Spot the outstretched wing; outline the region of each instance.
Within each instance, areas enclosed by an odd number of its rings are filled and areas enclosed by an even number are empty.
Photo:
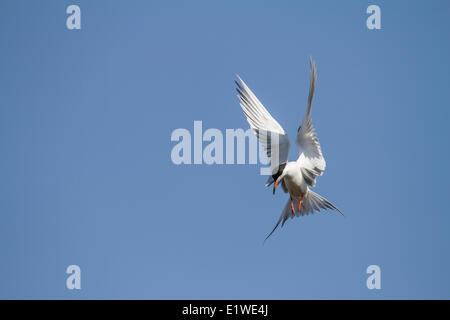
[[[316,176],[321,176],[325,170],[326,164],[317,135],[313,126],[311,116],[311,109],[314,93],[316,81],[316,67],[311,57],[310,59],[310,85],[307,110],[301,125],[298,130],[296,140],[296,144],[300,154],[297,161],[301,167],[302,173],[308,185],[315,186],[316,180]]]
[[[238,75],[239,82],[235,81],[237,87],[238,97],[240,101],[240,104],[251,128],[253,130],[264,149],[270,162],[272,170],[274,174],[278,171],[279,165],[285,163],[288,158],[289,149],[290,145],[288,137],[284,130],[281,126],[270,114],[254,94]]]

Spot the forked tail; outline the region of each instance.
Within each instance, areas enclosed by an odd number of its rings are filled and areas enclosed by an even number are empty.
[[[268,236],[266,237],[265,241],[270,237],[280,224],[283,227],[287,219],[290,218],[301,216],[320,211],[320,209],[328,210],[337,210],[341,215],[345,217],[343,213],[339,209],[326,199],[318,194],[312,191],[308,187],[308,189],[302,201],[301,209],[298,211],[299,203],[299,199],[294,199],[293,207],[295,211],[293,215],[291,208],[291,202],[290,197],[288,200],[284,208],[280,217],[275,226]]]

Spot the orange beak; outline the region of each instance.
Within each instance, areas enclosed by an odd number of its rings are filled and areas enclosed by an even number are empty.
[[[277,181],[279,180],[275,181],[273,190],[273,194],[275,194],[276,189],[278,185],[279,181]]]

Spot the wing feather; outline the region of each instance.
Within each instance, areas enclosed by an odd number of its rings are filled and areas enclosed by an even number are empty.
[[[307,169],[302,171],[302,173],[307,176],[307,182],[310,186],[314,186],[316,181],[316,176],[321,176],[326,167],[326,163],[322,153],[321,147],[311,119],[311,108],[316,84],[317,74],[315,64],[310,57],[310,85],[307,110],[301,125],[298,130],[296,140],[296,144],[300,154],[297,161],[301,167]]]
[[[240,105],[244,113],[251,128],[256,135],[261,145],[264,149],[270,162],[273,172],[279,171],[278,170],[279,165],[286,162],[288,158],[290,143],[287,135],[281,126],[271,115],[241,78],[237,75],[239,82],[235,81],[237,87],[238,97],[240,101]]]

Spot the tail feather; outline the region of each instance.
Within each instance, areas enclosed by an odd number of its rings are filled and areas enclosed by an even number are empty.
[[[327,210],[327,209],[336,210],[343,216],[345,217],[345,216],[339,209],[326,199],[318,194],[308,189],[307,196],[309,196],[310,200],[313,204],[316,210],[316,211],[320,211],[320,208]],[[314,213],[314,210],[310,211]]]
[[[290,199],[288,199],[288,200],[282,212],[282,213],[273,229],[272,230],[265,239],[264,242],[272,235],[279,225],[282,220],[283,220],[283,224],[282,222],[283,226],[286,219],[284,219],[285,215],[290,212]]]
[[[309,213],[320,212],[321,209],[328,210],[337,210],[341,215],[345,217],[343,213],[339,209],[326,199],[318,194],[308,189],[303,199],[303,200],[300,212],[298,209],[299,199],[294,199],[294,203],[295,215],[292,214],[290,203],[290,197],[288,200],[283,210],[281,215],[272,231],[269,234],[264,241],[265,241],[272,235],[281,222],[281,227],[283,227],[286,221],[290,218],[311,214]]]

